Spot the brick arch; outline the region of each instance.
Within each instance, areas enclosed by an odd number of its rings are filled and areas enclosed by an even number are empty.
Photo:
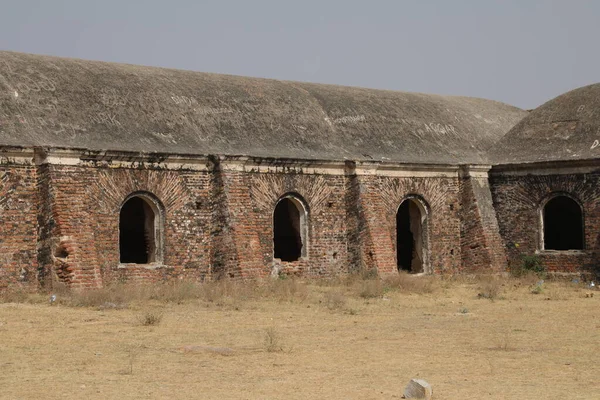
[[[299,194],[295,192],[288,192],[280,197],[275,204],[273,208],[273,230],[274,258],[279,258],[283,261],[297,261],[301,258],[307,258],[309,254],[310,222],[310,209],[305,199]],[[293,217],[285,210],[281,209],[284,205],[288,207],[293,207]],[[286,233],[280,232],[282,229],[290,231]],[[293,254],[288,254],[290,247]],[[283,237],[282,233],[287,236],[291,235],[291,237]],[[294,259],[283,259],[292,257]],[[285,243],[291,241],[295,243]]]
[[[431,272],[430,261],[430,251],[429,229],[431,209],[427,201],[420,195],[412,193],[404,196],[398,205],[395,218],[396,222],[395,230],[396,236],[395,240],[396,246],[396,259],[399,270],[400,266],[399,258],[401,253],[399,239],[400,233],[403,227],[399,226],[399,216],[401,211],[401,207],[408,202],[415,204],[419,212],[418,221],[413,221],[414,215],[409,214],[410,221],[409,228],[412,234],[417,235],[417,237],[413,237],[413,241],[415,248],[412,253],[417,257],[411,257],[411,262],[412,266],[408,268],[409,271],[418,273],[423,272],[427,273]]]
[[[265,174],[260,177],[251,188],[250,194],[255,206],[263,212],[270,212],[281,197],[287,193],[299,193],[304,200],[306,206],[310,208],[313,213],[317,213],[321,211],[326,202],[330,199],[333,191],[329,186],[327,180],[321,176],[288,176]]]
[[[147,261],[141,264],[162,264],[164,257],[164,241],[165,219],[165,208],[159,198],[152,193],[145,191],[136,191],[128,195],[123,201],[119,210],[119,243],[120,263],[127,262],[123,258],[122,240],[123,218],[124,206],[134,199],[139,199],[143,201],[144,207],[150,215],[144,213],[144,226],[140,227],[145,231],[144,233],[147,249]]]
[[[572,235],[575,235],[574,230],[579,230],[576,235],[580,237],[581,243],[576,245],[576,250],[583,250],[586,248],[585,239],[585,209],[584,204],[580,201],[578,197],[568,192],[560,191],[555,191],[545,196],[540,202],[538,207],[539,223],[540,221],[539,230],[539,238],[538,249],[543,250],[558,250],[556,249],[546,249],[547,244],[546,231],[549,228],[545,225],[548,223],[546,215],[546,208],[550,202],[559,198],[566,198],[573,202],[578,208],[580,220],[575,222],[574,226],[570,227]]]
[[[124,170],[99,171],[96,187],[92,188],[92,198],[97,200],[97,208],[99,213],[108,214],[115,214],[120,209],[123,199],[132,193],[137,192],[151,193],[160,201],[166,211],[173,212],[183,208],[187,203],[191,202],[192,197],[178,173],[169,171]]]

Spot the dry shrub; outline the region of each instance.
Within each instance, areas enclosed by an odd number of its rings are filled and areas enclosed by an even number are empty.
[[[0,292],[0,302],[5,303],[24,303],[28,301],[29,297],[29,293],[20,287],[8,287]]]
[[[324,296],[324,300],[323,302],[329,310],[346,310],[347,299],[344,293],[340,290],[332,290],[325,291]]]
[[[285,279],[269,279],[260,286],[262,290],[262,295],[265,297],[269,297],[282,302],[305,301],[309,293],[308,287],[305,283],[293,278],[287,278]]]
[[[382,297],[385,291],[384,285],[382,281],[378,279],[374,280],[364,280],[358,283],[357,287],[359,296],[365,299]]]
[[[162,320],[163,316],[160,312],[149,311],[142,314],[138,317],[139,323],[144,326],[156,326],[160,324]]]
[[[165,302],[170,302],[178,304],[181,304],[187,301],[201,298],[202,293],[200,285],[194,282],[186,281],[175,281],[173,282],[163,283],[145,287],[146,291],[150,291],[146,294],[142,294],[142,298],[146,297],[153,300],[157,300]]]
[[[501,295],[505,284],[505,280],[498,276],[482,275],[479,279],[480,281],[478,297],[488,299],[492,301],[498,299]]]
[[[264,341],[264,347],[267,352],[280,352],[284,350],[281,344],[281,337],[274,327],[270,327],[265,330]]]
[[[139,299],[140,288],[132,285],[116,284],[101,288],[72,291],[67,295],[56,299],[59,303],[71,306],[80,307],[115,308],[125,308],[131,301]]]
[[[400,272],[396,275],[391,276],[384,278],[384,283],[387,288],[409,293],[422,294],[428,294],[434,292],[437,282],[436,277],[429,275],[411,275],[405,272]]]

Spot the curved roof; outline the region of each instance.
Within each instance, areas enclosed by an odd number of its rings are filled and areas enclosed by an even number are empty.
[[[496,164],[504,164],[593,159],[600,157],[600,84],[594,84],[570,91],[547,102],[531,112],[520,122],[490,150],[490,160]]]
[[[211,154],[331,160],[379,160],[407,163],[485,163],[485,151],[525,115],[523,110],[490,100],[409,93],[252,78],[6,52],[0,52],[0,145],[64,147],[106,150],[187,154]]]

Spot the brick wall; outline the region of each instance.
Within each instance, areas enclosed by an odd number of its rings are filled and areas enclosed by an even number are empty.
[[[52,216],[56,226],[48,243],[52,248],[53,267],[59,271],[58,278],[71,285],[78,287],[93,287],[101,285],[103,281],[123,280],[133,278],[153,280],[176,276],[185,276],[196,279],[204,279],[210,272],[210,235],[212,222],[210,180],[209,174],[200,172],[50,165],[48,171],[51,188]],[[157,198],[163,211],[164,268],[149,268],[132,265],[119,268],[119,210],[127,196],[136,192],[150,193]],[[63,257],[56,257],[64,247]]]
[[[331,173],[303,167],[264,169],[240,167],[211,156],[203,168],[163,168],[155,164],[57,163],[40,162],[38,166],[3,167],[0,182],[0,203],[3,221],[0,242],[3,256],[0,281],[3,286],[21,281],[46,283],[58,280],[74,287],[97,287],[110,282],[133,279],[150,281],[181,278],[201,281],[220,277],[247,278],[268,276],[273,270],[305,276],[329,276],[364,269],[374,269],[383,275],[396,273],[396,213],[401,203],[409,197],[419,203],[426,215],[425,272],[439,273],[496,270],[506,267],[505,242],[512,262],[522,253],[536,252],[539,201],[554,190],[566,191],[581,199],[585,207],[587,251],[583,254],[541,254],[550,269],[567,271],[576,270],[582,263],[592,269],[598,247],[597,176],[512,177],[496,174],[492,180],[494,208],[487,180],[483,177],[399,177],[357,173],[355,163],[348,162]],[[161,211],[164,250],[162,263],[146,265],[119,265],[119,209],[127,197],[138,192],[152,196]],[[279,262],[273,259],[273,211],[279,199],[290,192],[299,196],[308,209],[308,253],[296,262]]]
[[[38,266],[36,254],[37,232],[37,185],[35,168],[31,166],[25,166],[2,164],[0,168],[0,290],[10,285],[19,285],[32,288],[37,287]]]
[[[506,270],[507,262],[506,254],[503,242],[499,232],[498,224],[487,177],[476,177],[470,176],[470,172],[466,169],[461,172],[460,184],[461,202],[461,242],[462,270],[473,272],[485,272],[493,271],[498,272]]]
[[[491,175],[491,183],[494,205],[498,217],[500,232],[507,250],[509,263],[520,263],[520,256],[538,254],[544,264],[550,271],[561,272],[578,272],[598,274],[598,264],[600,249],[600,173],[561,174],[527,175],[517,176],[498,172]],[[585,248],[584,252],[560,251],[540,251],[540,207],[547,197],[556,192],[568,193],[583,204],[585,241]]]
[[[363,260],[368,268],[375,268],[382,274],[394,273],[397,269],[396,254],[396,213],[403,200],[410,196],[415,196],[423,200],[428,212],[427,221],[429,272],[440,273],[451,273],[460,270],[461,262],[459,204],[459,187],[457,178],[400,178],[376,176],[359,176],[361,201],[364,212],[364,220],[365,228],[363,248]]]

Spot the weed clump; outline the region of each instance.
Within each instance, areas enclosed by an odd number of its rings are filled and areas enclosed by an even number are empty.
[[[518,278],[533,274],[541,278],[545,277],[547,272],[545,267],[542,262],[541,258],[537,254],[531,255],[522,254],[519,263],[514,263],[509,267],[509,271],[513,276]]]
[[[270,327],[265,330],[264,341],[264,347],[267,352],[280,352],[284,350],[281,344],[281,339],[279,334],[274,327]]]
[[[146,326],[156,326],[160,324],[162,320],[163,316],[162,313],[154,312],[146,312],[139,317],[139,321],[141,325]]]
[[[503,282],[497,277],[487,276],[483,278],[479,289],[478,297],[488,299],[492,301],[498,299],[501,295]]]

